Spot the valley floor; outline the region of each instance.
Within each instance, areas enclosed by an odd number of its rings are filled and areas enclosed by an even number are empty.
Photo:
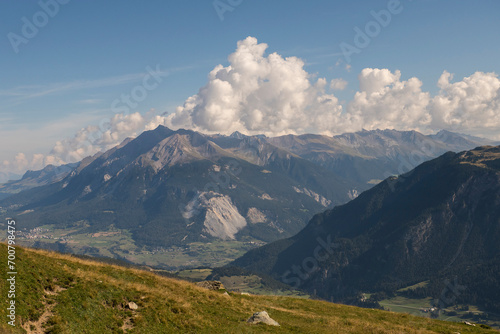
[[[172,270],[176,270],[184,268],[207,267],[218,267],[223,266],[244,254],[249,250],[266,244],[260,240],[232,241],[217,240],[206,243],[199,242],[187,243],[181,246],[159,247],[148,249],[136,245],[129,231],[111,227],[102,231],[89,233],[86,228],[85,222],[81,222],[81,226],[76,226],[72,228],[59,228],[53,225],[45,225],[29,230],[24,230],[17,233],[16,240],[23,246],[64,251],[76,254],[115,258],[122,259],[133,263]]]

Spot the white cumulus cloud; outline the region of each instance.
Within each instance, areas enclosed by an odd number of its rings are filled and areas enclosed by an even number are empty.
[[[348,82],[341,78],[335,78],[337,79],[332,79],[330,84],[330,88],[334,90],[344,90],[347,86]]]
[[[18,153],[11,162],[7,160],[2,163],[3,169],[7,170],[11,172],[22,173],[29,169],[32,170],[38,170],[50,164],[57,165],[79,161],[100,151],[105,151],[117,145],[128,137],[134,137],[146,130],[151,129],[144,126],[156,117],[150,113],[143,115],[137,112],[128,115],[120,114],[116,114],[109,119],[103,119],[99,125],[90,125],[81,129],[72,137],[57,141],[49,154],[33,154],[30,158],[23,153]]]
[[[351,117],[353,129],[362,128],[369,130],[380,128],[381,129],[389,128],[401,130],[406,130],[413,129],[424,130],[429,124],[431,120],[431,116],[427,109],[430,99],[429,93],[421,91],[422,82],[418,79],[414,77],[406,81],[400,81],[401,75],[400,71],[391,72],[387,69],[378,69],[364,68],[358,77],[360,84],[360,91],[356,92],[355,96],[348,106],[348,112]]]
[[[263,133],[271,135],[290,133],[326,131],[325,121],[334,121],[343,110],[334,94],[328,94],[325,90],[327,83],[325,79],[321,78],[313,82],[310,74],[304,70],[304,61],[295,57],[284,58],[276,53],[265,56],[267,44],[258,42],[255,37],[249,37],[238,42],[236,51],[228,57],[229,66],[218,65],[210,72],[207,84],[199,90],[198,94],[191,97],[164,121],[166,125],[175,128],[185,127],[203,131],[228,133],[235,131],[250,133]]]
[[[479,135],[488,135],[492,137],[500,138],[500,81],[495,73],[490,73],[476,72],[460,81],[452,83],[453,75],[444,70],[438,82],[438,87],[441,89],[439,94],[433,98],[429,109],[430,109],[433,119],[432,126],[437,129],[443,128],[455,131],[466,132]]]

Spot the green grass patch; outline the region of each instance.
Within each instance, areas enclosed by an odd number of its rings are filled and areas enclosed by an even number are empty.
[[[410,290],[414,290],[421,287],[426,287],[429,283],[429,281],[424,281],[398,290],[396,291],[398,292],[402,292]]]

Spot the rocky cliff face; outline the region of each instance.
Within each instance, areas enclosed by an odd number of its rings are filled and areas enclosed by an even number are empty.
[[[231,197],[211,191],[209,192],[201,192],[186,206],[186,210],[183,216],[187,219],[193,219],[198,213],[202,212],[203,226],[203,233],[222,240],[234,240],[237,233],[247,225],[245,218],[239,213],[238,209],[232,202]]]

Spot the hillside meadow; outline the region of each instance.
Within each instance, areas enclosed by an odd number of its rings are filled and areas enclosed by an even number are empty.
[[[499,333],[491,329],[434,320],[409,315],[378,310],[366,309],[301,298],[287,297],[243,295],[229,292],[229,296],[220,291],[205,290],[189,282],[165,277],[146,271],[82,259],[66,254],[16,247],[17,280],[16,285],[16,327],[7,325],[7,306],[8,298],[7,271],[3,270],[0,291],[4,305],[0,310],[0,333],[206,333],[451,333]],[[280,327],[247,324],[246,320],[255,312],[264,310],[279,323]],[[7,256],[7,246],[0,243],[0,249],[5,263]],[[138,309],[128,307],[132,301]]]

